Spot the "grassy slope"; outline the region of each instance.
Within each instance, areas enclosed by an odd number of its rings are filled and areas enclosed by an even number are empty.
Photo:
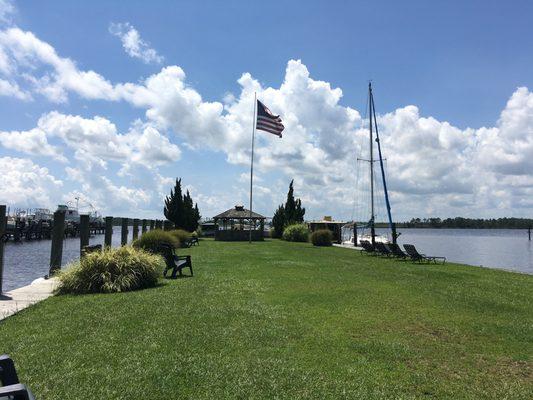
[[[22,379],[43,399],[240,398],[472,398],[527,398],[533,389],[533,277],[500,271],[454,265],[424,266],[364,256],[355,251],[273,241],[252,244],[203,241],[200,247],[188,250],[193,256],[196,274],[194,278],[166,282],[159,288],[124,294],[54,297],[0,323],[0,352],[7,352],[15,358]]]

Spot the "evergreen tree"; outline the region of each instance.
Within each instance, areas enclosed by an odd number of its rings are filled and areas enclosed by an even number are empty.
[[[194,213],[193,203],[192,199],[188,190],[187,191],[183,199],[184,209],[184,229],[190,232],[194,231],[196,229],[194,219],[195,218]]]
[[[304,220],[305,208],[302,208],[300,199],[295,199],[294,196],[293,180],[292,179],[289,186],[289,190],[287,195],[287,199],[285,205],[285,226],[297,223],[302,223]]]
[[[296,223],[302,223],[304,222],[305,208],[302,208],[301,203],[301,199],[298,198],[296,201],[295,220]]]
[[[274,230],[273,235],[274,233],[274,237],[280,238],[282,236],[283,230],[285,226],[285,209],[283,205],[280,205],[274,214],[271,223]]]
[[[287,195],[287,199],[284,205],[280,205],[274,214],[272,220],[272,225],[274,229],[274,237],[281,237],[286,226],[297,223],[304,223],[305,208],[302,208],[301,198],[295,199],[294,196],[293,179],[289,186],[289,190]]]
[[[176,181],[174,189],[171,189],[170,195],[166,197],[165,201],[164,214],[167,219],[168,220],[174,223],[177,228],[184,227],[184,215],[185,217],[183,199],[181,185],[181,177],[180,179],[176,179]]]
[[[200,219],[201,219],[201,215],[199,211],[198,205],[199,204],[195,203],[194,214],[194,220],[195,224],[194,229],[195,230],[198,228]]]
[[[185,195],[182,194],[181,182],[181,178],[176,180],[175,188],[171,190],[170,195],[166,197],[165,201],[164,214],[167,219],[173,222],[177,229],[183,229],[191,232],[197,229],[200,217],[200,213],[197,204],[193,206],[193,201],[188,189]]]
[[[287,199],[285,205],[285,224],[288,225],[295,223],[296,211],[296,203],[294,197],[293,181],[292,179],[289,186],[289,190],[287,195]]]

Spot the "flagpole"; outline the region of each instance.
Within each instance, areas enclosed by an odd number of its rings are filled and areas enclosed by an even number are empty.
[[[252,141],[251,161],[250,178],[250,205],[249,212],[250,210],[249,217],[249,242],[251,245],[252,239],[252,211],[253,177],[253,172],[254,150],[255,135],[256,125],[256,118],[257,110],[256,112],[257,103],[257,99],[256,92],[254,92],[254,109],[253,118]]]

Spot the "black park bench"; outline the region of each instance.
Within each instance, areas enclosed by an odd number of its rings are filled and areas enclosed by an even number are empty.
[[[193,276],[193,271],[191,257],[190,255],[186,255],[182,256],[176,255],[172,246],[165,244],[160,244],[159,247],[158,252],[162,255],[165,260],[166,266],[163,275],[166,278],[170,278],[174,279],[179,276],[183,276],[182,270],[185,268],[188,268],[190,272],[190,276]],[[169,271],[172,271],[169,277],[168,275]]]

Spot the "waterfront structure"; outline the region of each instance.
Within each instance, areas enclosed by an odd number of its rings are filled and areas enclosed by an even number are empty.
[[[213,219],[215,223],[215,240],[228,241],[245,241],[247,240],[258,241],[264,240],[264,224],[266,217],[246,209],[241,204],[236,206],[217,215]]]

